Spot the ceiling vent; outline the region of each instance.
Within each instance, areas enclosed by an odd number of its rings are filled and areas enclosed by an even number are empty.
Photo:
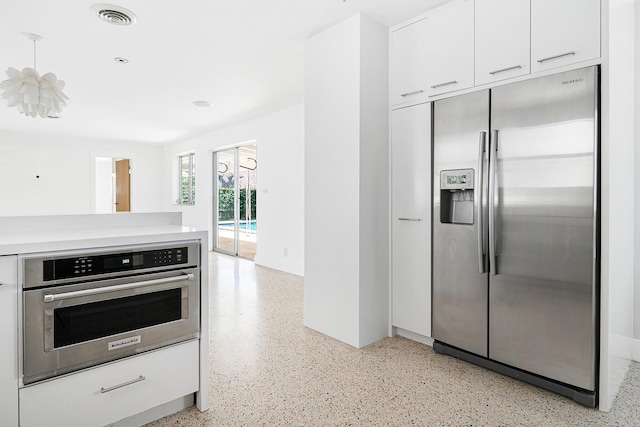
[[[126,26],[134,24],[136,21],[136,17],[134,13],[124,8],[118,6],[106,4],[96,4],[91,7],[91,11],[104,21],[115,25]]]

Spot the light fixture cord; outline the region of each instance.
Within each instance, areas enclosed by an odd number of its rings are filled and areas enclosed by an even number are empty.
[[[36,45],[37,41],[35,40],[33,40],[34,44],[34,70],[36,70],[37,69],[36,64]]]

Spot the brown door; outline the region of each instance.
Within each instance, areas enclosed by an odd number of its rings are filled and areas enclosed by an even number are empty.
[[[116,160],[116,212],[130,212],[130,172],[129,159]]]

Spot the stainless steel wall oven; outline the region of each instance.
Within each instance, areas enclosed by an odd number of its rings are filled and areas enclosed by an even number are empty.
[[[22,257],[23,267],[23,383],[27,384],[179,342],[198,338],[200,317],[200,246],[198,241],[115,247],[90,251],[37,254]]]

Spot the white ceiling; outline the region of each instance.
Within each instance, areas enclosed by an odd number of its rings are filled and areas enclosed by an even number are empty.
[[[303,102],[304,42],[306,38],[360,11],[388,26],[393,26],[449,0],[165,0],[117,0],[105,2],[129,9],[137,15],[137,24],[126,27],[101,22],[89,9],[99,1],[73,0],[3,0],[0,30],[0,80],[6,79],[5,70],[11,66],[20,69],[33,66],[33,45],[22,33],[27,32],[39,34],[44,39],[38,43],[37,68],[41,75],[51,71],[66,82],[65,93],[70,99],[59,119],[30,118],[19,114],[16,109],[6,107],[6,101],[0,99],[0,130],[9,131],[156,143],[171,142]],[[201,108],[191,105],[196,99],[214,102],[214,107]],[[128,58],[128,64],[115,63],[114,57]]]

